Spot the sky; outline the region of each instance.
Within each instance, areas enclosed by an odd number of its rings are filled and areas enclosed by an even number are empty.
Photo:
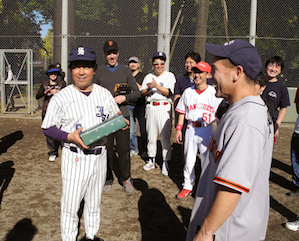
[[[47,36],[48,29],[51,29],[52,25],[53,24],[44,24],[46,25],[41,25],[41,37],[44,38],[45,38],[46,34]]]

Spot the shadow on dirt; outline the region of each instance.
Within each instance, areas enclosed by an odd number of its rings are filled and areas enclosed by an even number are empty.
[[[3,153],[7,152],[8,148],[9,148],[17,142],[17,141],[22,139],[23,137],[24,136],[22,131],[17,131],[1,138],[0,141],[0,156]]]

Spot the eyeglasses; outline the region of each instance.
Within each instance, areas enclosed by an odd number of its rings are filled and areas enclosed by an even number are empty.
[[[154,66],[158,66],[159,65],[164,66],[165,64],[165,62],[161,62],[163,63],[153,63]]]

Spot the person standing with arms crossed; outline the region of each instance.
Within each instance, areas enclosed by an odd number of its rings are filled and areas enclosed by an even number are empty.
[[[147,141],[146,129],[145,112],[145,107],[146,103],[145,96],[142,95],[137,101],[136,103],[129,103],[130,117],[130,150],[131,148],[130,155],[131,157],[139,154],[143,158],[147,157],[146,149]],[[128,65],[130,69],[138,87],[140,90],[143,79],[147,75],[141,71],[140,60],[135,56],[129,58]],[[140,134],[140,146],[138,146],[138,141],[136,131],[136,123],[135,118],[137,118],[139,124]]]
[[[126,120],[130,118],[128,102],[136,102],[141,95],[137,85],[130,70],[118,63],[119,51],[118,45],[115,41],[109,40],[104,43],[103,48],[106,64],[100,66],[94,77],[94,82],[108,89],[112,95],[114,94],[115,86],[118,84],[128,84],[130,87],[130,93],[125,95],[116,95],[114,98]],[[119,183],[123,186],[125,194],[131,195],[135,193],[131,178],[130,144],[130,129],[120,130],[108,136],[107,143],[108,164],[107,171],[107,179],[104,188],[104,192],[111,192],[113,181],[113,162],[115,154],[114,153],[114,140],[116,140],[116,150],[118,154],[118,162],[117,162],[120,172]]]
[[[225,98],[229,104],[229,108],[221,118],[210,142],[206,159],[203,163],[203,167],[192,211],[187,236],[187,241],[254,241],[265,240],[269,213],[269,177],[272,158],[273,142],[273,136],[274,132],[272,120],[266,105],[256,90],[255,85],[262,63],[256,47],[245,41],[236,39],[221,45],[205,44],[207,51],[213,55],[213,78],[216,83],[216,97]]]
[[[63,241],[74,241],[77,239],[78,227],[78,211],[83,198],[85,202],[84,209],[84,218],[86,237],[82,240],[103,240],[95,236],[98,231],[100,223],[100,210],[101,196],[106,176],[107,161],[106,156],[106,145],[107,139],[103,138],[87,146],[83,142],[79,134],[84,129],[88,129],[95,126],[119,113],[119,109],[113,97],[109,91],[102,87],[91,83],[97,67],[96,62],[96,55],[94,50],[86,47],[80,47],[70,52],[69,62],[69,66],[74,84],[68,86],[53,96],[49,104],[47,112],[44,120],[42,126],[45,135],[63,141],[63,146],[61,162],[62,182],[61,215],[61,232]]]
[[[208,145],[213,133],[213,125],[215,118],[216,111],[222,99],[215,96],[215,88],[212,86],[207,84],[207,78],[208,74],[211,74],[211,66],[205,62],[201,61],[192,69],[195,85],[186,89],[182,95],[175,110],[179,115],[178,123],[176,127],[176,134],[175,136],[177,143],[182,142],[183,133],[182,132],[185,118],[188,122],[188,123],[185,135],[184,146],[184,154],[185,160],[183,189],[177,194],[177,198],[184,198],[192,194],[192,190],[195,184],[195,166],[198,150],[199,150],[202,163],[205,159]]]
[[[164,67],[166,59],[166,54],[162,52],[156,52],[153,57],[152,61],[154,72],[147,75],[144,79],[142,84],[141,93],[147,97],[146,114],[146,126],[148,137],[148,155],[149,159],[146,165],[143,166],[144,171],[148,171],[156,167],[155,162],[157,151],[157,140],[158,134],[160,135],[162,148],[162,154],[163,160],[161,174],[168,176],[168,162],[171,158],[171,144],[170,140],[172,128],[172,101],[171,97],[173,96],[174,87],[176,80],[174,74],[164,70]]]

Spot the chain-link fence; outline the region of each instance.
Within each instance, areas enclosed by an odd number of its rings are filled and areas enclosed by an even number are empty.
[[[98,64],[104,64],[102,47],[104,42],[109,39],[117,40],[120,50],[119,64],[126,65],[130,56],[138,56],[142,61],[143,72],[151,72],[151,58],[157,47],[158,18],[159,0],[132,0],[128,1],[110,0],[68,0],[68,6],[69,32],[68,37],[69,49],[81,46],[87,46],[95,49],[98,56]],[[202,59],[211,62],[211,56],[204,52],[203,42],[219,44],[237,38],[249,40],[250,16],[251,0],[240,1],[234,0],[227,1],[221,0],[173,0],[171,7],[171,25],[173,29],[173,36],[171,36],[171,52],[167,59],[170,63],[169,70],[177,76],[184,73],[184,57],[186,53],[194,50],[202,54]],[[36,1],[7,0],[0,2],[0,19],[2,23],[0,27],[0,49],[22,49],[26,48],[33,49],[33,81],[36,90],[36,86],[47,78],[42,67],[46,60],[46,65],[53,63],[60,62],[61,44],[61,12],[62,0],[44,0]],[[281,55],[285,60],[285,67],[279,79],[289,87],[298,87],[298,66],[299,54],[298,50],[299,36],[299,26],[298,22],[299,0],[274,0],[270,2],[266,0],[259,0],[257,9],[256,32],[256,45],[264,62],[273,55]],[[40,24],[37,20],[53,23],[52,35],[42,39],[40,33]]]

